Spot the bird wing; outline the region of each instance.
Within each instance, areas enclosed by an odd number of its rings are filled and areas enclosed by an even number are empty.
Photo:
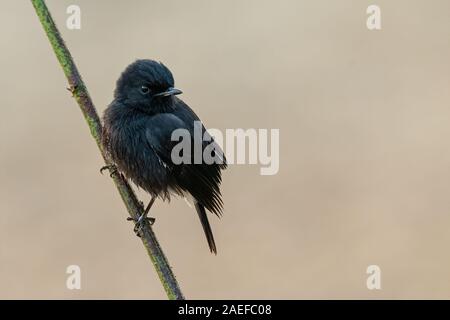
[[[194,111],[185,103],[179,98],[175,97],[175,109],[172,113],[175,115],[185,123],[190,129],[193,133],[194,128],[194,124],[197,120],[201,123],[202,127],[202,135],[208,138],[203,141],[203,151],[209,144],[214,144],[214,150],[216,150],[221,161],[220,161],[219,165],[222,170],[226,169],[227,165],[226,158],[220,146],[215,142],[213,137],[209,134],[201,121]]]
[[[222,164],[207,164],[203,162],[199,164],[194,164],[194,136],[192,119],[196,119],[190,115],[180,117],[180,113],[162,113],[156,115],[149,119],[146,125],[146,138],[150,147],[154,150],[163,163],[171,169],[175,185],[171,186],[176,190],[188,191],[196,200],[207,209],[219,216],[221,215],[223,204],[219,187],[222,180],[221,175],[221,170],[226,167],[226,163]],[[191,150],[189,163],[174,164],[171,155],[173,147],[180,142],[171,140],[172,132],[176,129],[184,129],[189,131],[191,140]],[[211,143],[216,143],[213,141],[202,143],[203,149]]]
[[[148,145],[158,157],[160,161],[164,166],[173,170],[177,166],[173,163],[171,155],[172,149],[178,142],[176,141],[172,141],[172,133],[177,129],[188,129],[184,122],[173,114],[167,113],[159,113],[148,119],[145,125],[145,137]]]

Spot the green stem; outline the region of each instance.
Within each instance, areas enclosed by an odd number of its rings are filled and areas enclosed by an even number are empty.
[[[94,105],[90,97],[87,89],[80,75],[71,55],[62,38],[52,18],[44,0],[31,0],[40,21],[46,33],[58,60],[61,65],[69,83],[69,88],[78,104],[104,159],[106,165],[110,166],[112,163],[104,149],[101,140],[102,126]],[[184,299],[182,292],[167,260],[150,225],[147,221],[142,227],[141,236],[142,241],[153,264],[169,299],[175,299],[179,300]],[[143,212],[144,208],[127,182],[121,174],[115,174],[110,169],[112,177],[131,218],[137,219]]]

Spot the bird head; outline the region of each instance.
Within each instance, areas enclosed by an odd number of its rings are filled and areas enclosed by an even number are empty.
[[[173,97],[183,92],[174,87],[174,79],[172,74],[166,66],[159,62],[146,59],[142,59],[134,62],[125,69],[117,81],[114,96],[115,98],[125,102],[129,106],[145,110],[151,112],[158,112],[158,109],[164,109],[170,106],[173,102]]]

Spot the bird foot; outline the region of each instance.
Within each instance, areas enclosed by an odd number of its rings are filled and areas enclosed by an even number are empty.
[[[117,167],[113,164],[110,165],[106,165],[100,168],[100,173],[103,174],[103,170],[104,171],[108,169],[110,172],[110,177],[114,177],[112,176],[118,173],[118,171]]]
[[[131,217],[127,217],[127,221],[134,221],[135,223],[134,228],[133,230],[138,237],[140,237],[139,231],[141,230],[143,225],[147,220],[151,227],[154,224],[156,219],[152,217],[147,217],[146,214],[143,214],[136,219]]]

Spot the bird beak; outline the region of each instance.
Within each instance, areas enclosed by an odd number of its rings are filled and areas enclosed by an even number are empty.
[[[165,91],[154,95],[154,97],[165,97],[169,96],[182,94],[182,91],[176,88],[171,87]]]

